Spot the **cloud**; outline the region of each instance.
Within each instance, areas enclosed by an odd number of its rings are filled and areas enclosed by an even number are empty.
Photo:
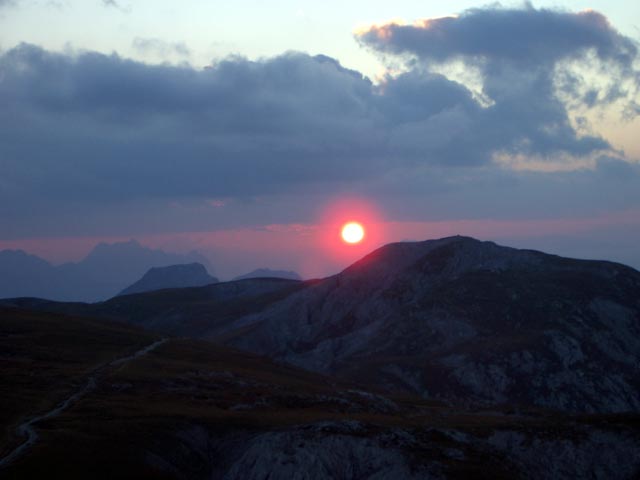
[[[18,0],[0,0],[0,9],[7,7],[15,6],[18,4]]]
[[[133,41],[132,47],[138,52],[144,55],[148,55],[157,56],[162,58],[174,56],[182,58],[190,58],[191,52],[187,45],[182,42],[169,42],[156,38],[144,38],[136,37]]]
[[[586,211],[609,204],[620,206],[622,192],[630,193],[629,202],[636,202],[632,187],[639,185],[635,165],[625,174],[628,161],[597,133],[587,133],[571,121],[571,110],[612,104],[633,94],[629,84],[637,54],[631,41],[616,33],[600,14],[573,14],[535,9],[507,10],[491,9],[467,11],[459,17],[415,25],[373,27],[359,37],[362,44],[407,63],[401,73],[388,75],[376,84],[330,57],[291,52],[254,61],[241,57],[228,57],[202,70],[188,65],[153,65],[95,52],[55,53],[26,43],[0,54],[0,224],[4,236],[70,232],[145,229],[153,231],[209,228],[255,222],[262,224],[304,223],[322,198],[352,192],[379,197],[398,215],[416,218],[435,216],[515,215],[517,204],[525,216],[552,213],[555,201]],[[604,94],[587,74],[581,82],[598,93],[582,100],[582,88],[574,82],[575,95],[569,89],[570,62],[591,73],[590,55],[612,66],[619,93]],[[460,62],[480,71],[481,92],[435,68],[433,63]],[[505,157],[563,164],[573,172],[544,174],[515,171]],[[138,48],[156,51],[176,47],[154,39],[138,39]],[[602,184],[611,201],[592,194]],[[624,188],[616,189],[621,177],[629,178]],[[524,38],[506,46],[517,33]],[[224,208],[210,202],[225,198]],[[525,200],[515,201],[507,197],[521,194]],[[559,42],[558,51],[553,51],[550,41]],[[567,39],[559,34],[566,27]]]
[[[412,72],[424,71],[425,76],[443,66],[459,62],[478,70],[482,84],[482,93],[490,105],[468,117],[472,130],[488,143],[480,147],[489,154],[495,151],[501,139],[506,153],[549,157],[561,154],[582,156],[609,148],[608,142],[598,136],[580,135],[572,124],[568,109],[572,106],[587,109],[599,105],[607,106],[621,99],[627,99],[626,114],[634,111],[640,77],[633,66],[639,55],[636,43],[616,31],[602,14],[592,11],[576,13],[528,7],[522,9],[508,9],[497,7],[469,10],[456,17],[447,17],[421,21],[409,26],[393,23],[372,27],[357,34],[357,39],[375,52],[393,60],[400,58]]]
[[[633,41],[617,32],[602,14],[594,11],[587,11],[576,13],[545,9],[537,9],[530,7],[522,9],[508,9],[499,7],[467,10],[457,17],[446,17],[420,21],[413,25],[401,25],[392,23],[373,27],[358,34],[358,38],[365,44],[377,50],[394,54],[412,54],[424,60],[443,62],[459,57],[469,60],[513,63],[528,68],[543,68],[564,59],[573,59],[592,49],[600,59],[630,67],[637,55],[637,47]]]
[[[369,81],[340,67],[336,62],[293,53],[256,63],[242,58],[225,59],[210,69],[197,70],[184,66],[151,66],[113,56],[85,52],[75,57],[51,53],[26,44],[0,57],[0,66],[4,79],[0,87],[0,98],[9,104],[0,117],[8,143],[2,147],[29,159],[30,168],[41,172],[41,190],[57,196],[75,191],[81,197],[186,196],[207,194],[213,196],[263,194],[292,183],[359,176],[363,165],[380,156],[374,135],[376,120],[369,115],[373,94]],[[25,165],[17,158],[7,166],[18,182],[28,182],[33,191],[39,176],[23,176]]]
[[[125,6],[121,4],[121,2],[114,0],[101,0],[102,5],[105,7],[110,8],[114,8],[121,11],[126,13],[130,12],[131,8],[130,6]]]

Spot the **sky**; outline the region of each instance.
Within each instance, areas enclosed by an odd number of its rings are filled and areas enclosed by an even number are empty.
[[[172,251],[197,250],[209,257],[217,275],[224,279],[260,267],[295,270],[307,278],[333,274],[380,244],[460,234],[573,257],[607,259],[640,267],[640,59],[640,2],[580,1],[488,4],[465,1],[238,2],[139,0],[0,0],[0,248],[20,248],[56,263],[81,259],[97,243],[136,239],[146,245]],[[363,223],[367,232],[363,243],[351,247],[339,241],[339,225],[352,219]]]

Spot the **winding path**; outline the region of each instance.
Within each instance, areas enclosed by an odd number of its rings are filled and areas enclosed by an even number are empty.
[[[7,466],[17,458],[26,452],[29,448],[35,444],[39,436],[35,428],[37,422],[57,416],[76,402],[82,397],[96,387],[96,377],[99,371],[105,368],[119,366],[147,354],[169,340],[167,338],[163,338],[141,349],[130,355],[112,361],[106,365],[102,365],[96,368],[88,378],[85,386],[70,396],[53,409],[46,413],[32,418],[22,423],[16,428],[16,432],[19,436],[26,437],[25,441],[6,456],[0,459],[0,468]]]

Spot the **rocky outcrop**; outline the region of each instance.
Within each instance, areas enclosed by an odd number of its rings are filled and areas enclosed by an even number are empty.
[[[474,429],[442,427],[383,427],[351,420],[319,422],[264,432],[236,432],[221,436],[201,426],[192,426],[178,433],[175,440],[181,445],[170,453],[157,451],[146,454],[149,465],[178,478],[212,478],[226,480],[288,479],[327,480],[338,478],[350,479],[403,480],[436,480],[449,478],[567,480],[578,478],[615,479],[633,479],[640,469],[640,438],[636,432],[612,425],[600,429],[562,421],[552,426],[542,421],[525,429],[483,427],[476,425]]]
[[[316,425],[285,432],[272,432],[263,434],[253,439],[241,457],[232,465],[223,478],[227,480],[260,480],[266,478],[276,478],[327,479],[344,478],[385,480],[402,479],[440,479],[444,477],[436,472],[443,470],[435,461],[430,474],[428,464],[414,473],[400,449],[381,444],[380,439],[357,435],[358,430],[365,430],[354,421],[352,425]],[[347,430],[346,435],[339,430]]]

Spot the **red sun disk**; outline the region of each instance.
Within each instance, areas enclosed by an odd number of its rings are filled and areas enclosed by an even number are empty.
[[[320,212],[319,221],[322,233],[318,239],[320,243],[318,246],[320,255],[333,263],[338,263],[345,267],[379,247],[384,239],[381,229],[383,224],[381,215],[373,202],[362,198],[343,197],[327,203]],[[346,223],[359,223],[363,228],[365,233],[362,239],[356,243],[347,243],[342,236],[342,229]]]
[[[355,221],[351,221],[343,225],[341,232],[341,236],[345,243],[352,245],[360,242],[364,239],[365,235],[365,229],[360,223]]]

